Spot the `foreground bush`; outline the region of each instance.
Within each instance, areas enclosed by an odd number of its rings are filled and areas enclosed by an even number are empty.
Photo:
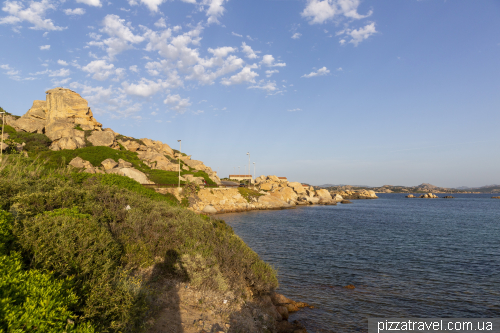
[[[142,280],[141,273],[144,269],[150,269],[174,279],[180,279],[202,288],[233,292],[238,296],[246,295],[248,287],[256,293],[267,292],[277,286],[276,274],[272,268],[261,260],[223,221],[203,217],[181,207],[160,194],[145,189],[128,178],[115,175],[97,175],[75,174],[65,169],[47,169],[41,164],[25,158],[12,156],[0,166],[0,208],[11,212],[15,218],[13,222],[11,245],[19,250],[28,268],[43,272],[53,271],[53,276],[62,281],[71,278],[74,292],[78,299],[74,303],[74,311],[84,320],[90,321],[96,330],[105,332],[138,331],[151,311],[150,305],[157,296],[149,290],[149,281]]]
[[[6,331],[11,332],[17,331],[62,332],[95,332],[91,325],[85,323],[75,326],[76,315],[71,310],[78,303],[78,298],[72,289],[72,278],[56,279],[52,274],[33,269],[29,270],[23,269],[22,258],[20,254],[12,251],[15,238],[12,232],[13,219],[11,215],[0,209],[0,332]]]

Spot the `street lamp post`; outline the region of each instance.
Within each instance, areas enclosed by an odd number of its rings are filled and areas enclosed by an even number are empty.
[[[253,162],[254,168],[254,180],[256,175],[255,170],[255,162]]]
[[[2,130],[1,135],[0,152],[0,163],[3,159],[3,150],[4,136],[5,116],[5,112],[0,112],[2,115]]]
[[[247,154],[249,159],[248,162],[248,173],[251,173],[250,168],[250,154],[248,151]]]
[[[241,172],[240,171],[240,166],[238,166],[238,174],[239,176]]]
[[[180,160],[181,154],[181,140],[176,140],[180,143],[179,156],[179,173],[178,186],[180,189],[180,178],[181,176],[180,174],[181,170],[180,172],[181,168]]]

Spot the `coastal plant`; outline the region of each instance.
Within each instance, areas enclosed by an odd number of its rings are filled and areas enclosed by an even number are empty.
[[[12,215],[0,209],[0,332],[7,331],[55,331],[78,332],[94,332],[93,327],[88,323],[83,322],[71,311],[79,301],[73,290],[73,281],[70,276],[63,279],[57,279],[53,274],[34,269],[25,270],[22,256],[17,252],[12,251],[17,240],[12,231],[14,222]],[[80,321],[79,325],[75,326],[75,321]]]

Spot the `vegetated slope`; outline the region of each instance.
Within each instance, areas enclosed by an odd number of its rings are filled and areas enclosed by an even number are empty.
[[[48,137],[43,134],[22,132],[18,132],[11,126],[5,124],[4,132],[9,135],[9,140],[5,143],[11,143],[7,153],[16,153],[15,144],[25,144],[23,151],[27,152],[30,157],[39,158],[44,161],[48,167],[57,168],[68,165],[73,158],[79,157],[90,162],[96,167],[100,166],[102,161],[110,158],[116,161],[120,158],[128,162],[132,163],[133,167],[145,173],[152,182],[159,184],[177,184],[179,180],[179,173],[174,171],[169,171],[153,169],[140,160],[137,153],[128,150],[120,145],[120,150],[116,150],[109,147],[101,146],[93,146],[87,141],[88,147],[71,150],[67,150],[53,151],[49,149],[52,142]],[[212,185],[216,184],[209,176],[206,172],[193,169],[187,165],[182,160],[179,165],[189,170],[181,169],[181,176],[191,174],[195,177],[203,177],[207,184]],[[185,180],[180,183],[185,184]],[[141,140],[133,139],[139,141]]]
[[[16,250],[17,269],[26,274],[46,274],[62,292],[76,297],[66,297],[61,306],[61,316],[39,319],[53,325],[71,324],[76,329],[91,331],[93,326],[99,332],[137,331],[144,327],[144,323],[155,314],[154,302],[157,296],[151,282],[141,279],[144,269],[152,269],[163,277],[185,281],[196,287],[209,290],[230,291],[238,296],[247,295],[249,288],[255,293],[265,293],[278,286],[275,271],[258,257],[224,222],[197,215],[183,208],[174,200],[143,187],[131,179],[113,174],[95,175],[76,173],[66,168],[57,169],[44,166],[42,162],[10,154],[0,165],[0,210],[10,213],[6,228],[13,236],[0,239],[9,252],[0,253],[8,256]],[[0,315],[0,328],[8,331],[14,328],[8,320]],[[40,302],[50,302],[56,297],[50,293],[42,293],[37,296]],[[21,311],[26,311],[26,297],[16,300]],[[4,301],[6,295],[2,290],[0,304]],[[6,279],[0,273],[0,284]]]

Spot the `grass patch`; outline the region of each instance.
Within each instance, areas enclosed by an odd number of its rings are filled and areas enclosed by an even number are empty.
[[[238,187],[238,190],[239,192],[249,203],[252,202],[252,199],[256,199],[259,197],[265,195],[263,194],[258,192],[258,191],[244,187]]]

